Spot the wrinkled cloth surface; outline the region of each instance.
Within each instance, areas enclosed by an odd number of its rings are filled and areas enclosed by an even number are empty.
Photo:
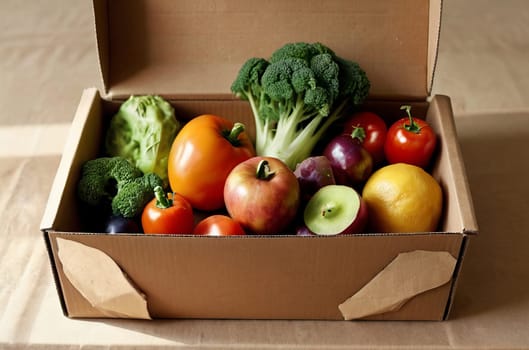
[[[467,170],[480,232],[470,243],[450,318],[447,322],[358,322],[182,320],[146,321],[106,320],[72,320],[63,316],[39,225],[68,131],[83,88],[100,85],[90,2],[61,0],[33,1],[2,0],[0,4],[0,240],[0,348],[70,349],[84,347],[92,349],[129,347],[144,348],[173,345],[183,348],[323,348],[427,348],[444,349],[481,348],[486,349],[529,348],[529,214],[529,181],[529,6],[527,0],[445,0],[437,66],[432,94],[447,94],[452,99],[458,134]]]

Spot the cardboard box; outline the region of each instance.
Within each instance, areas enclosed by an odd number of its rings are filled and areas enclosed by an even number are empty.
[[[338,320],[346,318],[339,306],[372,280],[398,257],[409,252],[448,252],[454,261],[447,282],[417,293],[384,310],[359,316],[366,319],[407,320],[442,320],[448,317],[469,237],[477,234],[477,226],[458,142],[449,97],[429,95],[435,64],[441,6],[439,1],[412,0],[307,2],[303,1],[183,1],[149,0],[138,2],[93,0],[98,48],[104,91],[89,88],[83,92],[41,224],[64,313],[70,317],[138,317],[95,304],[86,294],[80,293],[65,267],[59,249],[61,242],[78,242],[101,253],[119,268],[146,301],[149,318],[309,319]],[[253,117],[246,102],[237,100],[230,93],[229,87],[242,63],[251,56],[267,57],[277,47],[292,41],[323,42],[342,56],[358,61],[366,70],[373,86],[365,108],[379,112],[390,122],[398,117],[400,104],[411,104],[416,115],[424,114],[441,139],[433,174],[443,188],[445,203],[440,231],[408,234],[367,234],[327,237],[299,237],[291,235],[232,237],[155,236],[126,234],[114,235],[81,232],[75,189],[83,162],[98,156],[106,124],[124,99],[131,94],[160,94],[174,105],[177,116],[185,120],[206,112],[245,122],[253,135]],[[394,280],[384,292],[391,296],[393,287],[398,290],[404,282]],[[90,273],[95,266],[84,265],[77,268]]]

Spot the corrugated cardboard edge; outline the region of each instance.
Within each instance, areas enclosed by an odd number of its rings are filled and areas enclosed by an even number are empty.
[[[462,226],[461,231],[464,234],[478,234],[478,226],[474,211],[473,203],[470,189],[465,167],[463,161],[463,156],[459,145],[455,123],[450,98],[444,95],[435,95],[431,102],[430,106],[438,115],[450,116],[443,119],[443,123],[437,126],[446,137],[455,141],[444,146],[449,146],[446,152],[450,160],[447,164],[451,167],[451,171],[453,178],[455,190],[451,194],[456,196],[456,201],[458,205],[458,210],[461,217]]]
[[[427,69],[428,69],[427,76],[429,80],[427,83],[427,90],[429,96],[432,90],[435,73],[438,57],[438,50],[441,31],[442,16],[443,0],[429,0],[429,29],[428,46]]]
[[[40,226],[41,230],[48,230],[55,226],[55,222],[59,208],[63,199],[64,189],[68,180],[73,178],[70,173],[78,170],[71,167],[77,154],[78,146],[82,134],[85,130],[85,125],[88,119],[89,112],[93,107],[94,103],[97,103],[99,94],[97,88],[88,88],[83,91],[82,95],[71,126],[64,148],[61,160],[53,182],[51,188],[50,193]]]
[[[105,97],[108,93],[109,60],[109,51],[108,28],[108,22],[102,20],[107,18],[106,11],[106,1],[102,0],[92,0],[93,24],[93,28],[96,39],[96,49],[98,60],[98,68],[100,72],[100,77],[103,90]]]
[[[78,144],[86,122],[89,116],[88,112],[98,100],[99,94],[97,88],[87,88],[83,92],[78,106],[65,144],[60,163],[50,190],[50,193],[40,225],[46,247],[55,284],[60,301],[63,314],[68,315],[66,303],[61,286],[57,268],[55,261],[48,231],[54,227],[58,211],[63,200],[64,192],[63,190],[66,186],[67,181],[71,178],[70,173],[75,170],[70,167],[77,153]]]
[[[457,262],[454,271],[453,277],[451,283],[450,291],[447,302],[445,311],[442,320],[448,320],[452,307],[457,288],[457,284],[459,280],[459,275],[461,271],[462,267],[463,259],[464,261],[465,254],[468,248],[469,240],[468,236],[464,235],[463,238],[459,255],[457,258]]]
[[[432,112],[449,117],[443,119],[443,123],[437,126],[442,132],[444,137],[450,137],[454,141],[446,151],[450,160],[448,164],[453,175],[453,185],[455,189],[450,193],[456,198],[455,201],[458,205],[457,210],[461,220],[461,233],[463,238],[462,243],[450,288],[450,292],[443,318],[443,320],[447,320],[450,314],[455,296],[464,258],[470,241],[470,237],[475,236],[479,233],[479,229],[474,210],[473,202],[468,181],[463,157],[458,140],[456,127],[451,102],[449,97],[444,95],[435,95],[431,99],[429,108]]]

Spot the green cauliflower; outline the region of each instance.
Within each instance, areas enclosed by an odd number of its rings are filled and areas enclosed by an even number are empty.
[[[148,95],[146,96],[131,96],[121,105],[119,110],[112,118],[105,138],[105,149],[108,156],[119,156],[127,159],[131,162],[145,174],[150,173],[155,173],[167,184],[167,166],[170,149],[173,141],[181,127],[181,123],[176,119],[173,107],[161,97]]]

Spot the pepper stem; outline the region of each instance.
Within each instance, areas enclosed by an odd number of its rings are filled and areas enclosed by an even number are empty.
[[[232,145],[237,146],[241,143],[240,142],[238,138],[241,133],[245,130],[245,125],[239,122],[235,122],[237,123],[234,123],[233,127],[230,131],[226,131],[225,136],[226,138]]]
[[[154,189],[154,193],[156,200],[156,206],[161,209],[166,209],[172,206],[172,200],[168,198],[165,192],[161,186],[156,186]]]
[[[268,180],[274,176],[275,175],[275,171],[271,171],[269,164],[269,163],[266,159],[262,159],[258,164],[256,172],[256,177],[259,179],[264,180]]]
[[[401,110],[405,110],[408,116],[409,120],[409,124],[404,124],[404,129],[410,132],[418,134],[421,130],[421,128],[414,120],[411,114],[411,106],[409,105],[404,105],[400,107]]]

